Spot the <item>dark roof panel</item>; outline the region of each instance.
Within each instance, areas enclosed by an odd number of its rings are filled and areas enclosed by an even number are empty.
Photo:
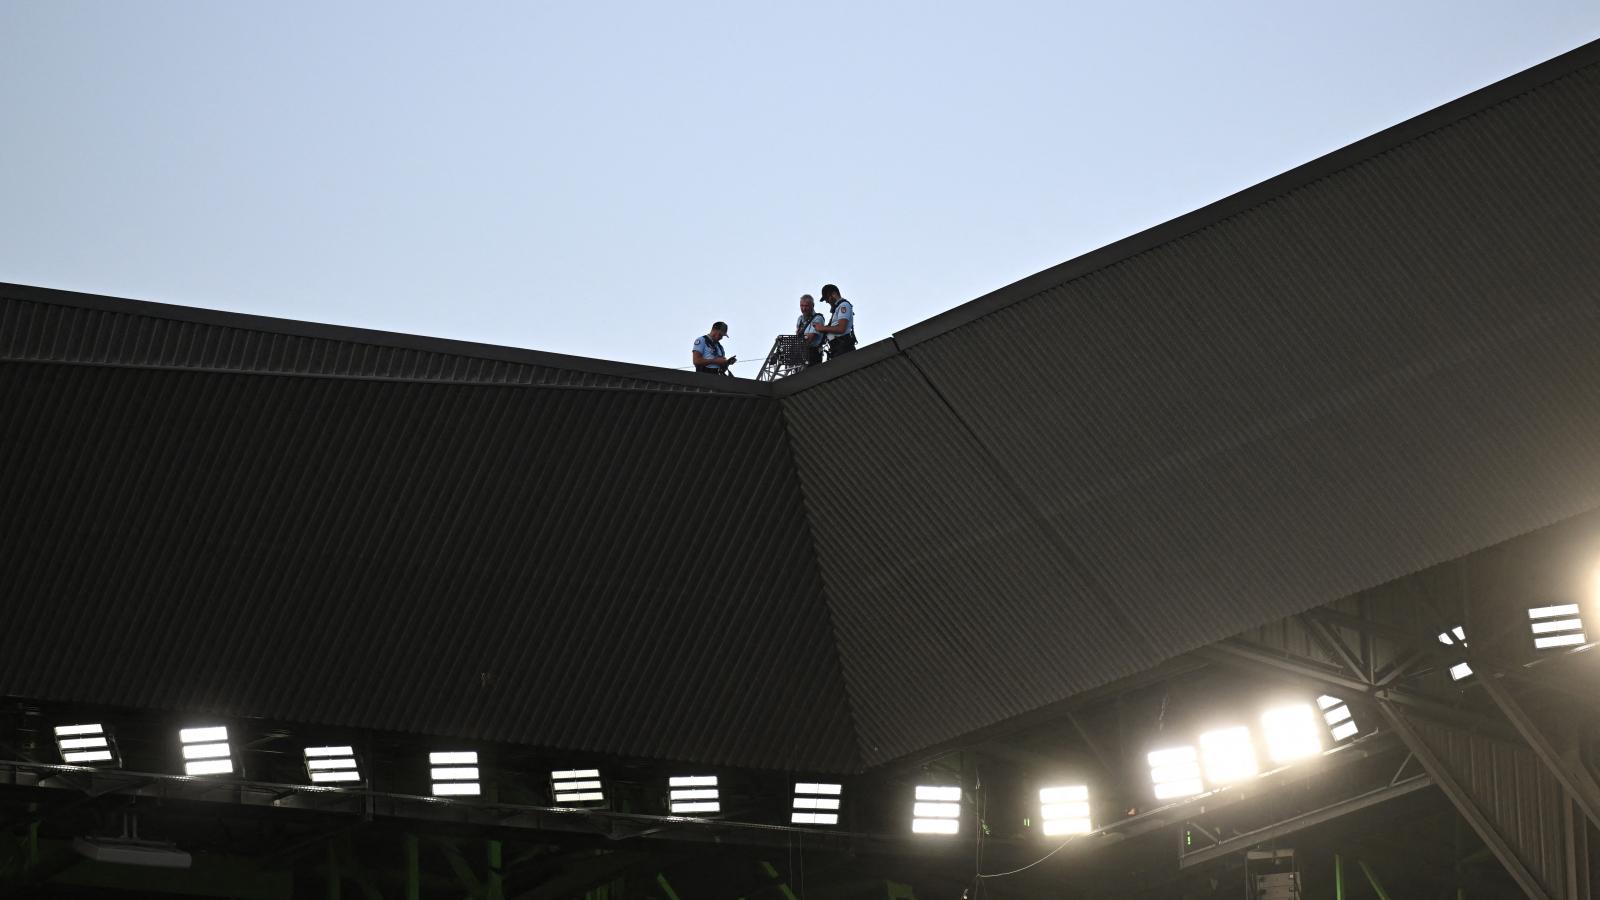
[[[0,519],[0,584],[31,611],[0,633],[0,683],[14,695],[422,732],[557,748],[763,767],[850,771],[859,763],[815,566],[794,544],[806,529],[779,410],[755,399],[652,392],[404,383],[9,362],[0,364],[0,493],[10,514]]]
[[[1152,653],[1123,611],[1082,579],[1074,554],[1020,504],[1014,488],[987,463],[983,449],[932,392],[910,361],[901,356],[797,395],[785,403],[849,690],[868,763],[883,762],[1090,687],[1107,674],[1132,674]]]
[[[739,379],[713,379],[665,369],[465,342],[94,296],[0,282],[0,358],[74,362],[127,366],[286,373],[474,383],[612,387],[674,391],[761,394],[766,386]]]

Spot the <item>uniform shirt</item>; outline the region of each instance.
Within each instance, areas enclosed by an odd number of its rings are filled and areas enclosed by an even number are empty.
[[[838,303],[833,306],[832,315],[828,323],[831,326],[843,321],[847,327],[841,334],[853,334],[854,330],[853,315],[853,308],[850,301],[841,298]],[[841,335],[833,335],[837,337]]]
[[[815,331],[815,325],[823,323],[824,317],[819,313],[813,312],[809,318],[804,314],[797,316],[796,333],[804,336],[807,346],[818,347],[823,343],[823,336]]]
[[[693,344],[693,351],[699,353],[703,359],[708,360],[724,357],[725,353],[720,342],[713,341],[708,337],[704,335],[696,338]],[[719,365],[710,365],[706,367],[712,371],[721,371],[723,367]]]

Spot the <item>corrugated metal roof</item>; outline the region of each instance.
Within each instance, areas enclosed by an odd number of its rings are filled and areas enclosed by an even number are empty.
[[[117,365],[350,376],[475,383],[618,387],[652,390],[759,394],[763,387],[738,379],[711,379],[684,372],[494,346],[101,297],[0,283],[0,358],[76,362]]]
[[[1116,605],[1084,581],[1068,549],[1033,517],[1010,486],[984,460],[985,452],[903,357],[795,396],[786,404],[792,436],[857,721],[868,761],[882,761],[921,749],[932,739],[974,730],[1092,686],[1104,675],[1132,674],[1152,652]]]
[[[8,362],[0,371],[0,584],[17,615],[0,634],[0,685],[12,695],[432,733],[565,749],[774,768],[855,769],[858,755],[778,408],[770,401],[656,392],[428,384]]]

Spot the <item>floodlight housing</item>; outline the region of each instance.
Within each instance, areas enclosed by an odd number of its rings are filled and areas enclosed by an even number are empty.
[[[481,792],[480,771],[478,767],[478,755],[476,751],[436,751],[429,754],[432,781],[431,790],[433,796],[479,796]]]
[[[1041,788],[1039,792],[1041,812],[1041,833],[1046,836],[1058,836],[1090,833],[1092,829],[1088,788],[1085,784]]]
[[[1310,704],[1297,704],[1266,710],[1261,717],[1270,760],[1275,763],[1282,764],[1318,755],[1323,749],[1321,735],[1322,728],[1317,723],[1317,714]]]
[[[314,784],[350,784],[362,782],[353,747],[346,746],[333,746],[309,747],[304,749],[304,761],[309,780]]]
[[[1439,641],[1448,646],[1468,647],[1464,627],[1459,625],[1437,635]],[[1459,682],[1471,676],[1472,672],[1471,667],[1463,660],[1450,666],[1448,670],[1452,682]]]
[[[795,784],[790,824],[823,825],[838,825],[842,791],[842,784],[804,782]]]
[[[226,726],[206,726],[181,729],[179,734],[185,774],[191,776],[231,774],[234,768]]]
[[[114,737],[100,724],[54,726],[53,732],[60,756],[65,764],[105,767],[116,767],[121,765]]]
[[[1244,726],[1235,726],[1203,733],[1200,737],[1200,745],[1206,780],[1211,784],[1220,786],[1237,782],[1260,773],[1250,729]]]
[[[720,790],[717,776],[707,775],[705,776],[673,776],[669,778],[669,812],[675,815],[708,814],[720,813]]]
[[[1183,745],[1152,751],[1147,754],[1155,798],[1159,800],[1175,799],[1197,795],[1204,792],[1198,753],[1193,745]]]
[[[958,786],[942,785],[918,785],[915,789],[912,826],[912,833],[952,835],[959,833],[962,789]]]
[[[1332,741],[1336,744],[1356,735],[1359,729],[1353,718],[1349,706],[1341,699],[1328,695],[1320,695],[1317,700],[1317,704],[1321,711]]]
[[[1535,648],[1541,650],[1572,646],[1587,643],[1578,604],[1559,604],[1528,609],[1530,628]]]
[[[553,802],[559,806],[595,806],[604,804],[605,797],[600,774],[598,769],[571,769],[552,771],[551,776],[552,794]]]

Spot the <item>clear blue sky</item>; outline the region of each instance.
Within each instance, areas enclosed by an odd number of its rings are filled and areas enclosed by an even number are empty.
[[[649,3],[370,4],[0,1],[0,280],[294,318],[443,336],[677,367],[713,318],[727,319],[748,377],[775,333],[791,327],[798,295],[835,281],[855,303],[867,342],[1056,263],[1178,215],[1600,36],[1600,4],[1590,0],[1292,3]]]

